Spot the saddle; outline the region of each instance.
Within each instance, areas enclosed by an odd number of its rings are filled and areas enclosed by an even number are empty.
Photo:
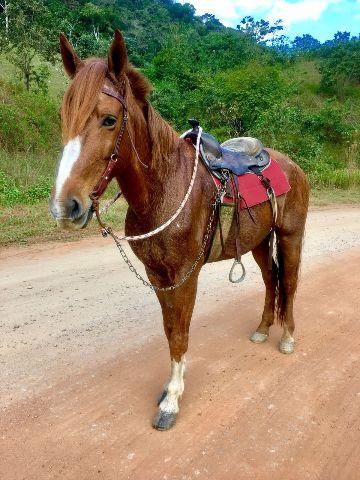
[[[249,173],[257,173],[270,164],[270,156],[264,148],[264,146],[258,139],[247,137],[235,138],[220,144],[215,137],[207,133],[203,132],[201,136],[200,148],[200,152],[203,162],[212,173],[220,179],[224,170],[230,172],[234,175],[239,176]],[[192,130],[186,133],[183,138],[190,139],[195,146],[199,130],[199,122],[194,119],[189,120]]]
[[[246,273],[242,261],[240,241],[240,213],[242,198],[239,186],[239,177],[249,173],[255,174],[263,186],[272,207],[273,215],[273,225],[270,232],[269,249],[269,271],[272,267],[275,226],[277,213],[276,195],[271,185],[270,180],[262,174],[262,170],[269,166],[271,159],[269,153],[264,149],[264,145],[258,139],[247,137],[235,138],[220,144],[216,138],[208,133],[202,132],[200,140],[200,156],[208,171],[226,188],[226,195],[232,198],[238,232],[235,240],[236,244],[236,257],[229,276],[231,282],[238,283],[244,280]],[[193,128],[181,136],[196,147],[200,125],[195,118],[188,121]],[[219,211],[218,224],[222,248],[224,248],[223,235],[220,217],[221,213]],[[241,277],[235,278],[235,269],[239,264],[242,269]],[[250,216],[254,222],[250,209],[246,206]],[[207,262],[211,257],[212,246]],[[223,201],[220,206],[220,211],[223,204]]]

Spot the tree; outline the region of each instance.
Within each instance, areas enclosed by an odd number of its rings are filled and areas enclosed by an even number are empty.
[[[204,15],[200,16],[200,19],[206,27],[210,30],[214,30],[218,31],[224,29],[224,25],[212,14],[206,13]]]
[[[251,16],[245,16],[236,27],[239,31],[253,38],[258,42],[262,42],[266,43],[274,40],[278,33],[282,31],[284,27],[282,25],[282,20],[278,20],[272,25],[267,21],[263,19],[257,21]]]
[[[0,11],[3,17],[4,17],[5,29],[5,35],[7,39],[9,35],[9,2],[6,0],[0,0]]]
[[[48,76],[48,70],[45,62],[49,62],[54,61],[57,48],[57,39],[55,23],[48,9],[41,0],[12,0],[8,7],[8,24],[10,27],[6,30],[1,32],[3,48],[6,56],[11,63],[13,63],[21,75],[23,79],[25,87],[28,90],[34,85],[43,90],[46,90],[46,80]]]
[[[313,36],[309,34],[306,34],[302,36],[296,36],[292,43],[293,50],[297,52],[304,53],[308,53],[313,52],[317,50],[321,47],[321,42],[313,37]]]
[[[174,3],[173,5],[169,7],[169,10],[174,19],[179,20],[185,22],[191,22],[194,18],[196,12],[195,8],[192,4],[188,3],[183,4],[183,5],[179,3]]]
[[[329,40],[325,42],[325,46],[331,47],[337,45],[341,43],[346,43],[350,41],[351,40],[351,36],[350,32],[348,32],[344,31],[344,32],[339,31],[337,32],[336,32],[332,40]]]
[[[327,48],[324,53],[322,63],[320,67],[320,72],[322,75],[321,86],[321,90],[327,93],[333,94],[335,93],[339,98],[344,99],[345,91],[346,86],[352,83],[356,84],[360,84],[360,40],[356,39],[353,39],[347,42],[341,42],[331,48]]]

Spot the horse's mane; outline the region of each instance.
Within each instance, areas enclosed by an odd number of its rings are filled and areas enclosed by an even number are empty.
[[[64,142],[82,133],[89,118],[95,110],[98,99],[106,78],[108,69],[107,62],[101,59],[89,59],[77,73],[65,94],[62,104],[61,113]],[[145,76],[130,64],[126,72],[127,82],[125,82],[125,97],[130,117],[142,108],[147,125],[151,143],[153,165],[157,165],[162,158],[168,158],[178,145],[179,138],[173,128],[153,109],[148,100],[148,96],[152,88]]]

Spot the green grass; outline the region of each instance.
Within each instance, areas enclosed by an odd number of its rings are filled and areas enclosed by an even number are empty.
[[[12,206],[20,204],[35,204],[48,197],[51,191],[54,175],[56,158],[51,161],[46,157],[29,153],[26,157],[22,154],[15,153],[11,156],[0,150],[0,206]]]
[[[35,205],[18,205],[10,207],[4,207],[0,208],[0,222],[2,226],[0,230],[0,247],[8,247],[12,245],[28,245],[45,242],[59,242],[80,240],[82,238],[99,235],[99,228],[97,223],[94,219],[85,230],[77,231],[63,231],[58,228],[48,212],[47,201],[42,201]],[[311,208],[326,207],[337,205],[360,205],[360,189],[338,190],[340,189],[313,189],[311,195]],[[127,206],[125,200],[119,200],[109,211],[103,218],[118,232],[123,230]]]
[[[93,220],[86,229],[78,231],[62,231],[57,227],[55,222],[50,215],[48,209],[47,201],[43,201],[35,205],[18,205],[10,207],[4,207],[0,208],[0,222],[2,226],[0,230],[0,247],[4,247],[12,245],[27,245],[44,242],[53,241],[74,241],[82,238],[99,234],[99,227],[96,220]],[[110,223],[117,232],[123,229],[127,206],[125,201],[121,200],[111,208],[111,210],[103,216],[106,222]]]
[[[59,57],[58,62],[54,65],[49,65],[50,75],[48,81],[48,92],[51,98],[55,100],[59,100],[62,96],[65,90],[68,83],[68,78],[65,73]],[[18,72],[15,68],[4,56],[5,55],[0,55],[0,62],[1,66],[0,73],[0,80],[6,82],[17,83],[21,83],[22,79],[20,77]]]
[[[343,190],[356,190],[360,191],[360,170],[339,169],[329,172],[312,172],[308,175],[311,184],[314,188],[327,189],[334,190],[332,189]]]
[[[338,205],[344,205],[342,206],[353,205],[360,205],[360,188],[352,188],[345,190],[338,189],[334,188],[316,188],[318,189],[313,188],[311,192],[310,203],[311,207],[326,207]]]

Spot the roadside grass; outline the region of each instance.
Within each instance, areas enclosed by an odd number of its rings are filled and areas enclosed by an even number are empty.
[[[17,152],[10,152],[0,149],[0,170],[7,178],[7,182],[14,184],[19,188],[27,188],[38,184],[43,183],[43,179],[47,179],[49,186],[53,182],[55,173],[57,160],[60,153],[60,147],[55,148],[55,145],[51,154],[45,154]]]
[[[313,188],[311,192],[310,203],[310,208],[323,207],[329,207],[338,205],[349,206],[360,206],[360,187],[356,188],[342,189],[330,188],[321,188],[319,189]]]
[[[356,169],[352,170],[348,169],[338,169],[328,172],[311,172],[308,177],[313,188],[318,189],[341,190],[354,190],[358,189],[360,192],[360,169]]]
[[[78,231],[62,231],[57,227],[55,222],[49,214],[47,201],[42,201],[34,205],[18,205],[0,208],[0,247],[5,247],[13,245],[27,245],[45,242],[58,242],[75,241],[90,236],[99,235],[99,227],[97,222],[94,218],[86,229]],[[112,225],[118,232],[123,229],[127,207],[125,200],[119,200],[103,218]]]
[[[57,228],[56,224],[49,214],[47,200],[43,200],[35,205],[18,205],[0,208],[0,247],[28,245],[45,242],[64,242],[73,241],[92,236],[99,235],[99,228],[96,220],[93,220],[86,229],[79,231],[63,231]],[[339,205],[360,205],[360,188],[351,188],[346,190],[334,189],[313,189],[311,196],[311,208],[317,208],[329,207]],[[105,220],[113,226],[117,232],[121,232],[124,227],[127,206],[125,201],[121,198],[104,216]]]

